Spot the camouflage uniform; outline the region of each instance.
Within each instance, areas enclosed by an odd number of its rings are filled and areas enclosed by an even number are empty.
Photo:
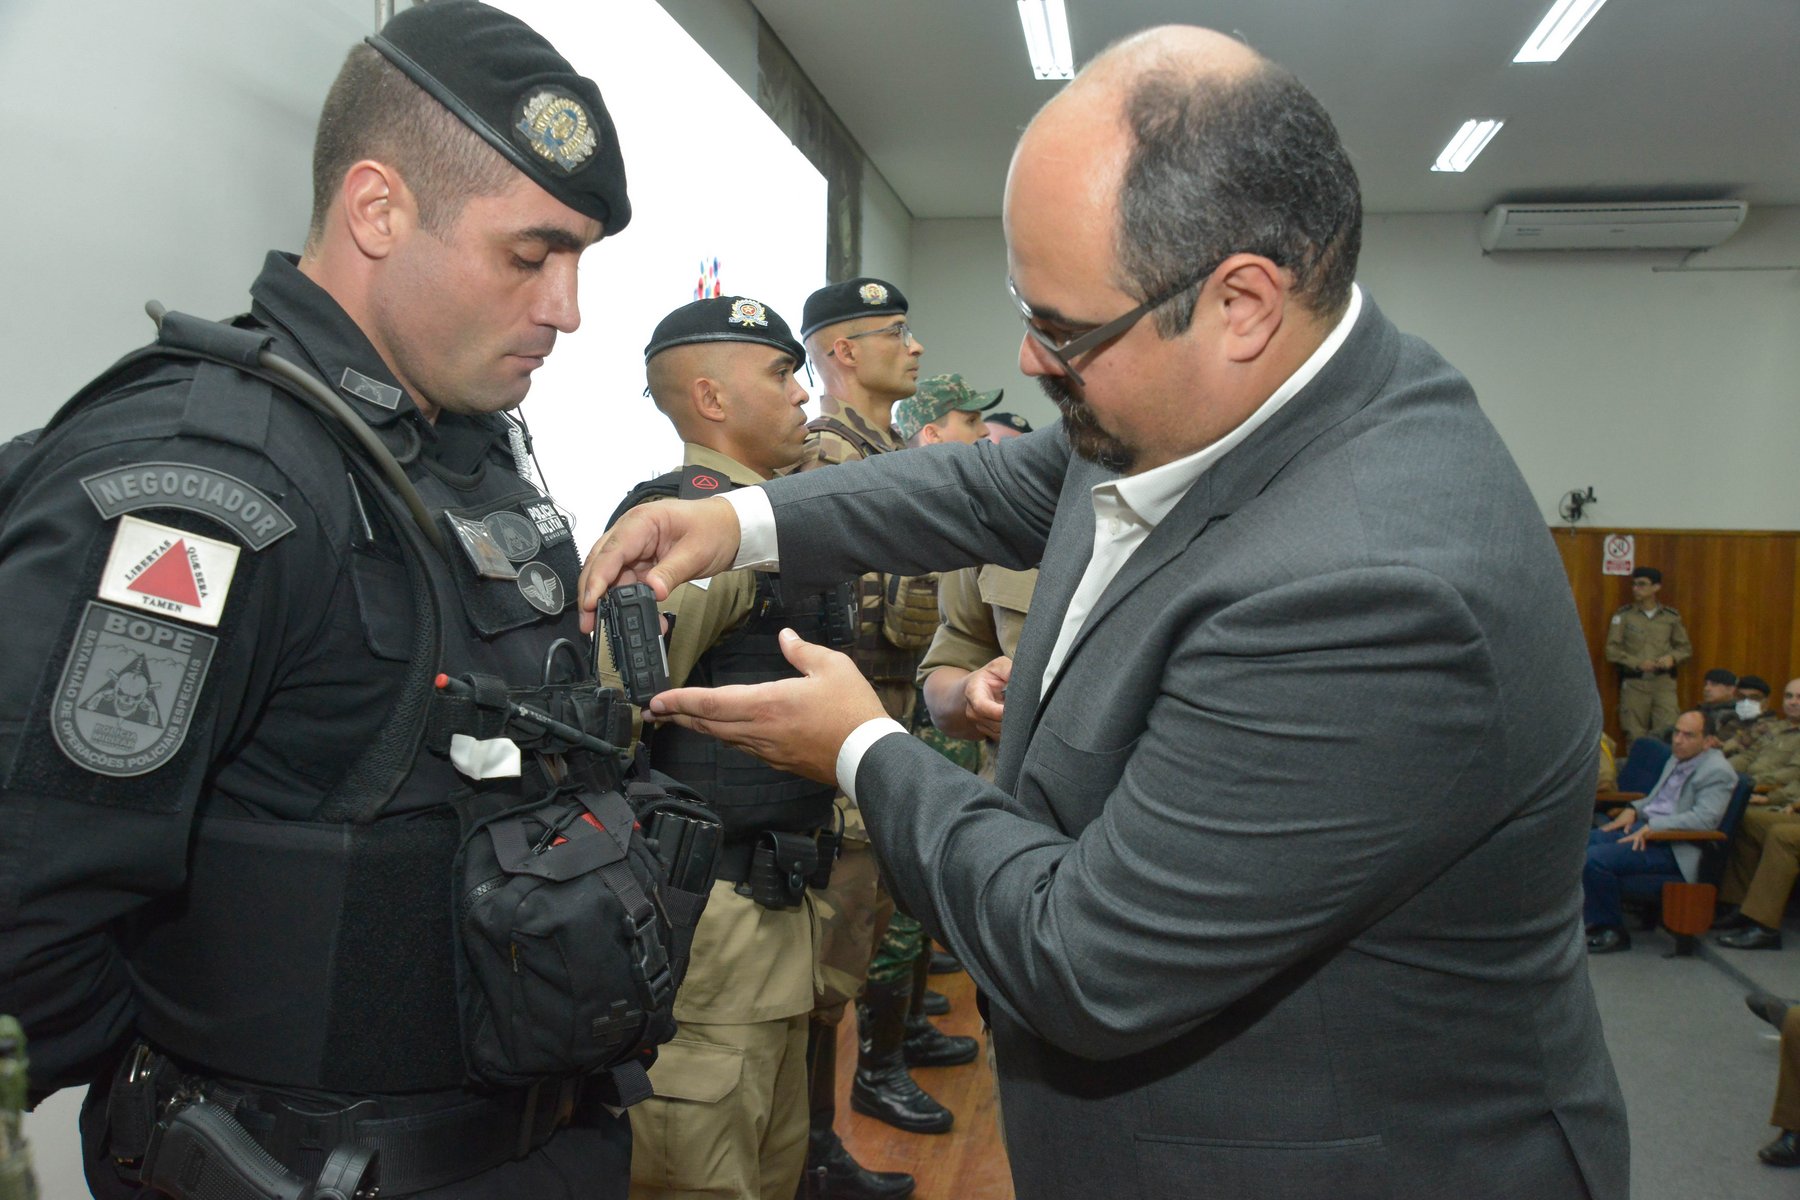
[[[1667,604],[1647,614],[1633,604],[1618,608],[1611,620],[1604,656],[1623,673],[1618,714],[1625,744],[1656,729],[1672,726],[1679,713],[1673,667],[1646,673],[1640,669],[1640,663],[1671,656],[1677,666],[1692,655],[1692,647],[1678,611]]]

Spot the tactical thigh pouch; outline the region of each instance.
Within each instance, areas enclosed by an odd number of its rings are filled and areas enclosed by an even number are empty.
[[[624,1104],[636,1099],[646,1052],[675,1034],[672,1003],[705,897],[673,887],[638,827],[638,814],[620,792],[568,784],[537,800],[475,816],[484,798],[470,794],[459,803],[465,830],[455,863],[458,995],[466,1064],[473,1081],[509,1088],[533,1084],[547,1077],[614,1069]],[[666,793],[655,784],[635,782],[627,787],[644,812]]]

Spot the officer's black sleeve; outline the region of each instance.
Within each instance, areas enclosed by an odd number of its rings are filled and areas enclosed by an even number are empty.
[[[89,410],[22,468],[22,487],[0,518],[0,614],[8,643],[0,658],[0,1011],[18,1015],[30,1042],[33,1096],[86,1081],[129,1034],[135,1003],[119,939],[126,919],[148,901],[181,888],[195,813],[222,771],[276,777],[281,764],[250,752],[270,703],[313,656],[330,625],[343,574],[341,537],[329,531],[299,486],[252,448],[194,434],[183,381]],[[108,563],[128,517],[238,548],[236,567],[171,551],[165,574],[149,577],[142,562]],[[207,515],[259,492],[293,528],[258,550],[233,523]],[[181,602],[185,588],[225,602],[217,624],[208,624]],[[144,488],[187,488],[186,507],[147,505]],[[101,475],[114,480],[114,516],[82,484]],[[180,616],[148,609],[131,596],[173,594]],[[124,590],[125,601],[100,601],[103,576]],[[224,484],[206,494],[222,475],[253,489],[233,496]]]

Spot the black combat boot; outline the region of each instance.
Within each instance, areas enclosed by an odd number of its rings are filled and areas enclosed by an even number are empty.
[[[851,1091],[852,1109],[908,1132],[937,1134],[947,1132],[953,1124],[953,1113],[922,1090],[909,1074],[903,1048],[907,1013],[911,1002],[912,980],[908,977],[881,983],[871,980],[865,986],[864,1007],[858,1012],[862,1035],[861,1052]]]
[[[978,1053],[978,1042],[972,1038],[945,1034],[930,1021],[925,1007],[929,964],[929,957],[922,953],[914,962],[909,1010],[906,1021],[903,1048],[904,1060],[909,1067],[932,1067],[962,1065],[974,1061]]]
[[[867,1171],[851,1156],[833,1129],[835,1118],[837,1027],[815,1020],[809,1022],[807,1056],[809,1087],[809,1122],[808,1153],[796,1200],[903,1200],[914,1192],[915,1180],[909,1173]]]

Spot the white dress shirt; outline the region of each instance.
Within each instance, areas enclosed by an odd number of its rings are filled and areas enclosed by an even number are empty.
[[[1066,609],[1056,642],[1046,663],[1040,694],[1053,681],[1094,605],[1131,556],[1206,471],[1274,415],[1324,368],[1347,338],[1362,308],[1361,287],[1353,284],[1351,301],[1339,323],[1308,359],[1240,425],[1210,445],[1190,455],[1142,473],[1097,484],[1091,490],[1095,519],[1094,550],[1083,576]],[[740,524],[740,549],[732,569],[750,566],[772,569],[779,564],[772,507],[761,488],[745,488],[726,493],[723,498],[735,507]],[[907,731],[898,722],[884,716],[859,725],[844,742],[836,758],[837,779],[842,792],[854,802],[856,771],[867,748],[882,737]]]

